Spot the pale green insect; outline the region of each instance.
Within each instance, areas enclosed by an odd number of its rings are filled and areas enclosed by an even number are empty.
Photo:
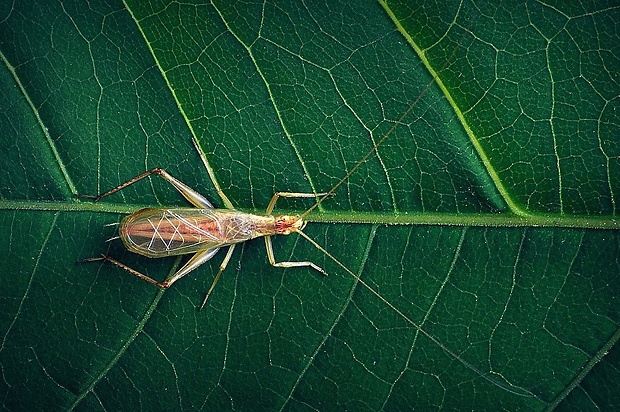
[[[107,255],[86,259],[81,262],[107,261],[156,286],[165,289],[213,257],[221,247],[228,246],[228,250],[210,287],[200,307],[203,308],[230,259],[237,243],[264,236],[268,260],[272,266],[285,268],[298,267],[310,267],[326,276],[327,274],[322,268],[310,261],[292,261],[276,262],[272,247],[271,236],[298,233],[337,264],[363,286],[423,335],[429,339],[454,359],[494,385],[521,396],[531,397],[535,395],[526,389],[501,382],[490,373],[484,373],[464,359],[422,328],[302,231],[306,224],[303,218],[333,193],[365,162],[376,153],[377,149],[404,120],[436,81],[443,68],[436,72],[433,78],[403,114],[358,162],[327,192],[318,194],[304,193],[278,192],[274,194],[263,215],[251,214],[235,210],[233,205],[221,190],[196,140],[192,140],[226,209],[217,209],[202,195],[160,168],[151,169],[104,193],[97,196],[79,195],[97,201],[121,190],[152,174],[160,176],[178,190],[196,208],[145,208],[131,214],[120,221],[119,236],[128,250],[152,258],[189,254],[193,254],[189,261],[165,281],[160,282],[135,270]],[[288,215],[276,216],[270,215],[279,197],[302,198],[319,198],[315,204],[300,215],[292,216]]]
[[[355,276],[352,272],[302,231],[305,225],[303,218],[329,196],[353,174],[378,148],[413,109],[435,81],[435,77],[409,107],[400,118],[349,171],[346,175],[327,192],[318,194],[304,193],[280,192],[275,193],[267,207],[265,215],[257,215],[237,211],[220,188],[208,163],[201,155],[204,164],[218,193],[227,209],[215,209],[211,202],[202,195],[161,168],[151,169],[104,193],[96,196],[80,195],[80,197],[92,199],[96,202],[125,188],[153,174],[160,176],[181,193],[196,208],[146,208],[130,214],[121,221],[119,229],[119,236],[126,248],[135,253],[152,258],[156,258],[187,254],[194,254],[185,265],[162,283],[106,255],[86,259],[81,262],[107,261],[154,285],[165,289],[213,257],[221,247],[228,246],[228,251],[200,307],[203,308],[231,257],[236,244],[259,237],[264,237],[269,263],[275,267],[310,267],[327,276],[327,272],[312,262],[307,261],[291,262],[276,262],[273,251],[271,236],[298,233],[351,274]],[[319,198],[315,204],[299,216],[271,216],[278,197],[303,198]],[[197,141],[192,139],[198,153],[203,153]]]
[[[231,257],[236,244],[259,237],[264,237],[268,259],[271,265],[284,268],[297,267],[310,267],[325,275],[325,271],[317,265],[308,261],[290,262],[276,262],[274,256],[271,235],[287,235],[294,232],[299,233],[308,238],[302,231],[305,223],[301,216],[271,216],[278,197],[302,198],[323,196],[327,193],[318,194],[279,192],[275,193],[268,206],[264,216],[241,212],[234,209],[231,202],[222,192],[218,191],[228,209],[217,209],[203,196],[162,169],[154,168],[98,196],[81,195],[80,197],[91,198],[96,201],[115,193],[153,174],[160,176],[168,182],[184,196],[196,208],[145,208],[131,214],[122,220],[119,227],[119,236],[125,246],[129,251],[152,258],[189,254],[194,254],[186,264],[162,283],[106,255],[83,260],[82,262],[107,261],[154,285],[165,289],[210,259],[224,246],[229,246],[228,251],[220,266],[219,270],[201,306],[204,306]]]
[[[155,258],[195,253],[187,263],[165,281],[160,282],[131,268],[107,255],[86,259],[81,262],[107,261],[154,285],[165,289],[210,259],[224,246],[229,246],[228,251],[200,307],[203,308],[231,257],[236,244],[259,237],[264,237],[269,263],[275,267],[310,267],[327,276],[327,274],[321,267],[309,261],[291,262],[276,262],[273,251],[271,236],[298,233],[348,272],[359,280],[357,276],[302,231],[305,225],[303,217],[313,210],[344,183],[355,171],[375,153],[377,149],[404,120],[435,82],[439,73],[438,71],[433,78],[403,114],[392,126],[354,166],[327,192],[318,194],[304,193],[278,192],[273,195],[264,215],[257,215],[237,211],[221,189],[196,140],[192,140],[219,195],[227,209],[215,209],[209,200],[184,183],[175,178],[161,168],[151,169],[104,193],[96,196],[80,195],[79,197],[92,199],[96,202],[105,197],[113,194],[153,174],[160,176],[168,182],[197,208],[148,208],[140,210],[124,218],[120,223],[119,236],[128,250],[148,257]],[[271,216],[278,197],[305,198],[319,198],[315,204],[299,216]]]

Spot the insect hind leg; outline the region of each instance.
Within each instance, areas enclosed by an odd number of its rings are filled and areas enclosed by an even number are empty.
[[[76,197],[91,199],[95,202],[97,202],[103,198],[111,195],[153,174],[161,177],[174,187],[182,196],[196,207],[199,208],[214,208],[210,201],[190,187],[177,179],[161,168],[154,168],[137,176],[106,192],[96,196],[79,194]]]
[[[163,283],[159,282],[152,278],[124,264],[109,256],[103,254],[98,257],[88,258],[76,263],[81,264],[102,261],[111,263],[120,268],[123,269],[145,281],[163,289],[167,289],[170,285],[170,283]]]

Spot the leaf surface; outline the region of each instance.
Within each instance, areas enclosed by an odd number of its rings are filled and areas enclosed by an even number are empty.
[[[8,410],[65,409],[93,410],[262,409],[526,409],[617,408],[620,280],[619,182],[620,170],[617,5],[597,3],[586,8],[544,4],[362,2],[346,6],[332,2],[212,3],[136,2],[92,4],[45,1],[0,5],[1,97],[0,227],[3,274],[0,359],[3,407]],[[161,280],[176,270],[182,259],[148,259],[125,251],[109,225],[143,206],[187,206],[183,199],[160,178],[147,179],[95,204],[74,198],[76,194],[99,194],[153,167],[161,167],[223,207],[200,157],[205,156],[218,184],[237,208],[262,213],[275,191],[323,192],[332,188],[385,136],[378,148],[310,215],[306,232],[354,273],[354,277],[296,235],[274,239],[277,260],[311,260],[329,272],[327,279],[309,269],[270,267],[261,240],[240,244],[203,312],[196,311],[224,256],[223,252],[164,292],[108,264],[75,265],[76,261],[104,253]],[[283,199],[276,209],[302,213],[313,201]]]

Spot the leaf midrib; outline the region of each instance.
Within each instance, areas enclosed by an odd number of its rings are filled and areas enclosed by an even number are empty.
[[[449,226],[462,226],[516,228],[535,227],[583,229],[616,230],[620,229],[620,219],[610,216],[569,215],[556,213],[539,213],[522,216],[511,213],[464,213],[442,212],[402,212],[398,213],[376,212],[346,211],[319,211],[305,217],[306,222],[323,223],[397,225],[411,226],[416,225]],[[75,201],[30,201],[0,200],[0,210],[56,212],[88,212],[118,214],[129,214],[146,207],[167,207],[157,205],[101,203],[94,203]],[[277,214],[300,214],[304,211],[296,210],[278,209]],[[264,210],[238,208],[239,211],[262,215]],[[186,207],[186,205],[169,205],[169,207]]]

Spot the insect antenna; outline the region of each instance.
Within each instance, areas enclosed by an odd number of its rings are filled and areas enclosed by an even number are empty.
[[[320,196],[316,203],[309,208],[298,217],[303,219],[303,218],[310,213],[324,201],[325,199],[334,194],[335,191],[355,173],[358,168],[369,159],[372,155],[376,155],[378,149],[393,132],[397,127],[401,125],[404,120],[413,110],[431,88],[435,82],[443,84],[439,78],[439,76],[449,64],[463,42],[464,36],[452,51],[444,64],[439,70],[435,71],[432,78],[417,97],[400,117],[390,128],[372,147],[342,178],[329,190]]]
[[[295,230],[299,234],[316,248],[323,253],[355,279],[355,280],[379,299],[419,332],[438,346],[448,355],[459,362],[464,366],[472,371],[492,384],[518,396],[529,397],[535,397],[535,394],[525,388],[499,381],[489,373],[484,373],[441,342],[411,319],[388,300],[364,281],[356,274],[347,267],[309,236],[305,234],[301,229]]]
[[[355,281],[369,291],[421,334],[430,340],[440,348],[449,356],[485,380],[502,389],[519,396],[528,397],[537,397],[534,393],[525,388],[498,380],[491,372],[483,372],[472,364],[464,359],[457,353],[449,348],[411,319],[394,305],[331,254],[323,247],[303,232],[301,227],[295,231],[355,279]],[[431,88],[436,81],[441,88],[445,89],[439,76],[449,64],[461,45],[465,36],[465,32],[459,42],[452,51],[442,67],[433,73],[433,77],[407,109],[381,138],[376,142],[372,146],[360,160],[328,191],[319,195],[318,201],[300,215],[298,219],[302,219],[320,205],[325,199],[334,194],[335,191],[355,173],[357,169],[371,157],[376,154],[378,149],[413,110]]]

